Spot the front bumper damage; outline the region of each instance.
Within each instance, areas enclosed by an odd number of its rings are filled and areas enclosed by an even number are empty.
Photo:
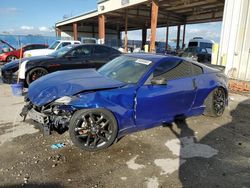
[[[23,108],[20,114],[23,118],[23,121],[25,121],[27,116],[37,123],[42,128],[44,136],[45,135],[50,135],[52,131],[55,131],[61,134],[68,130],[70,120],[75,110],[73,107],[65,105],[61,105],[52,103],[45,106],[39,107],[38,107],[34,105],[29,101],[28,100],[26,104]]]

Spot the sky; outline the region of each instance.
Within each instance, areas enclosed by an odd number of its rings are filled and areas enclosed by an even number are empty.
[[[73,15],[73,16],[89,11],[93,10],[97,8],[97,0],[41,0],[0,0],[0,33],[6,32],[12,34],[34,34],[51,35],[55,35],[54,29],[52,29],[56,22],[63,20],[63,16],[65,15],[69,16]]]
[[[41,1],[33,0],[1,0],[0,13],[0,34],[38,34],[42,35],[55,36],[54,26],[56,22],[63,20],[63,16],[75,16],[88,11],[95,10],[97,7],[97,0],[45,0]],[[213,22],[211,23],[186,25],[186,41],[192,38],[197,36],[205,38],[214,40],[215,42],[219,42],[220,38],[221,22]],[[159,28],[157,31],[157,41],[166,41],[166,28]],[[130,40],[141,40],[141,31],[132,31],[127,33]],[[169,34],[169,40],[176,39],[177,27],[170,27]],[[148,38],[150,34],[150,31],[148,31]]]

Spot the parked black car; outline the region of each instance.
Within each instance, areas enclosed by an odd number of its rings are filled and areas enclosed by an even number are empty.
[[[19,72],[19,77],[24,80],[24,84],[27,86],[32,82],[40,77],[49,73],[54,72],[60,70],[72,69],[87,68],[98,68],[100,67],[109,61],[121,55],[121,52],[113,48],[104,45],[92,44],[85,44],[81,45],[75,45],[67,46],[56,51],[49,55],[36,57],[24,58],[22,61]],[[17,77],[19,66],[18,61],[13,61],[3,66],[1,70],[2,74],[2,79],[4,83],[14,83]]]
[[[178,55],[182,57],[193,58],[193,60],[196,60],[201,63],[211,63],[211,53],[212,49],[208,48],[193,47],[189,47],[185,49],[184,52],[182,52]]]

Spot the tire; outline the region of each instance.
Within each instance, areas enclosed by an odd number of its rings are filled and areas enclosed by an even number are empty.
[[[205,108],[204,115],[209,116],[215,117],[219,117],[222,116],[225,109],[226,103],[226,94],[223,88],[217,88],[211,92],[208,96],[205,101]]]
[[[11,55],[7,57],[6,60],[8,62],[18,59],[16,56],[12,55]]]
[[[118,129],[117,122],[114,116],[110,111],[103,109],[88,109],[84,110],[80,110],[74,113],[70,121],[69,130],[70,137],[75,146],[81,149],[89,151],[97,151],[108,147],[113,144],[117,136]]]
[[[31,84],[32,82],[41,77],[47,74],[48,74],[48,72],[45,68],[39,67],[32,69],[27,73],[26,80],[27,85]]]

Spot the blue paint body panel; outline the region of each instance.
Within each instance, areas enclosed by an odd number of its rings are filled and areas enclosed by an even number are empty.
[[[148,54],[134,54],[129,56],[152,61],[152,66],[141,78],[137,84],[129,84],[108,78],[103,76],[93,69],[61,71],[44,76],[31,84],[29,90],[28,96],[32,103],[38,106],[43,106],[63,96],[76,96],[68,105],[76,109],[103,108],[107,109],[113,113],[117,121],[119,130],[118,137],[124,136],[129,133],[157,126],[164,122],[172,122],[178,116],[183,116],[188,117],[202,114],[205,107],[204,102],[209,93],[216,88],[220,87],[224,88],[227,94],[227,79],[218,70],[210,68],[201,64],[196,64],[203,68],[203,74],[195,76],[173,80],[169,80],[166,85],[154,85],[146,84],[146,81],[159,63],[173,59],[182,59],[178,57],[163,56]],[[196,87],[193,86],[195,80]]]

